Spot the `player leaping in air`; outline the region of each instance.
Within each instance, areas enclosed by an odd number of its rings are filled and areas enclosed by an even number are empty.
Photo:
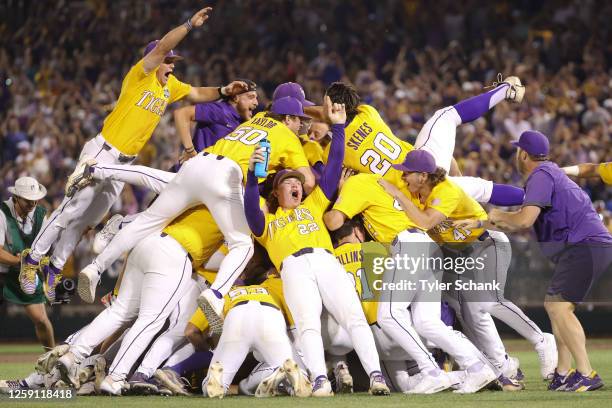
[[[74,174],[80,175],[84,167],[93,162],[112,164],[131,164],[152,134],[169,104],[184,98],[194,102],[203,102],[216,100],[222,96],[240,93],[246,89],[246,83],[234,82],[225,87],[193,87],[176,79],[172,74],[175,62],[182,59],[173,49],[193,28],[202,26],[209,17],[210,6],[199,11],[183,24],[170,31],[160,40],[149,43],[144,50],[144,56],[132,67],[123,80],[121,92],[115,107],[105,120],[101,133],[86,143],[80,155],[80,159]],[[119,196],[124,183],[108,180],[78,191],[69,188],[63,201],[43,225],[26,256],[21,257],[20,285],[25,294],[33,294],[36,287],[36,276],[42,268],[40,261],[54,245],[49,265],[43,268],[47,281],[58,281],[54,276],[59,273],[85,230],[98,224]]]

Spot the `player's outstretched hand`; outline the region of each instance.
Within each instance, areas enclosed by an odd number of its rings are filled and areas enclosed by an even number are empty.
[[[463,219],[461,220],[456,220],[452,222],[452,226],[456,228],[465,229],[470,229],[481,228],[482,226],[482,221],[475,219]]]
[[[206,20],[210,17],[209,14],[212,10],[212,7],[206,7],[200,10],[191,17],[190,21],[193,27],[199,27],[203,25]]]
[[[394,197],[396,197],[401,193],[397,187],[393,184],[382,178],[378,180],[378,183],[384,188],[387,193]]]
[[[331,99],[326,94],[324,98],[323,109],[327,121],[333,124],[344,124],[346,121],[346,112],[344,104],[332,103]]]
[[[338,190],[341,190],[342,187],[348,178],[357,173],[356,172],[356,171],[352,169],[347,167],[343,167],[342,170],[341,176],[338,185]]]
[[[222,91],[223,95],[230,96],[236,95],[244,92],[248,90],[248,86],[245,82],[241,81],[233,81],[228,85],[224,86]]]
[[[248,168],[250,171],[254,171],[254,169],[255,163],[259,162],[261,163],[265,162],[264,153],[264,149],[260,147],[259,147],[254,150],[254,151],[249,160],[249,163]]]

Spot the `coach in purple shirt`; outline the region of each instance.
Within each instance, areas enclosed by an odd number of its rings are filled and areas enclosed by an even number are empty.
[[[549,141],[542,133],[530,130],[522,133],[519,141],[512,143],[517,147],[516,164],[519,171],[527,178],[525,186],[525,198],[522,208],[515,212],[506,212],[495,209],[490,212],[489,221],[492,226],[509,231],[516,231],[533,226],[542,250],[555,264],[555,270],[543,304],[550,318],[558,349],[558,363],[554,378],[549,386],[550,390],[579,392],[593,390],[603,386],[602,380],[591,367],[586,348],[584,331],[574,312],[576,303],[583,301],[596,280],[612,265],[612,237],[593,208],[590,199],[582,189],[565,175],[559,167],[548,159],[549,151]],[[576,361],[576,371],[571,370],[571,357]]]
[[[176,127],[182,142],[186,149],[181,161],[194,156],[198,152],[212,145],[217,141],[233,131],[238,125],[251,118],[255,109],[258,105],[257,86],[254,82],[246,79],[239,79],[248,85],[248,89],[240,94],[229,97],[223,96],[220,91],[221,101],[204,103],[183,107],[174,111],[174,116]],[[193,137],[190,134],[190,126],[193,121],[197,122]]]

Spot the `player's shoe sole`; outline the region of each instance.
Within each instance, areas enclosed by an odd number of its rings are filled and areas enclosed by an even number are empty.
[[[154,378],[161,384],[168,389],[175,395],[183,395],[187,396],[190,395],[184,388],[184,386],[178,377],[178,376],[171,373],[166,370],[162,369],[157,369],[154,374]]]
[[[94,158],[85,157],[78,162],[74,171],[68,178],[65,189],[65,193],[66,197],[73,197],[75,193],[92,183],[92,175],[91,166],[95,165],[97,162]]]
[[[94,365],[95,382],[94,383],[96,392],[99,393],[101,392],[101,384],[104,379],[106,375],[106,359],[101,355],[96,358]]]
[[[287,378],[283,368],[279,367],[270,375],[263,380],[258,386],[255,392],[255,397],[259,398],[272,397],[277,395],[277,388],[280,382]]]
[[[218,362],[212,364],[209,368],[208,373],[208,381],[206,385],[206,391],[209,398],[223,398],[225,394],[225,391],[223,383],[223,369],[222,365]]]
[[[77,291],[80,297],[84,302],[89,303],[93,303],[95,299],[95,295],[96,287],[98,283],[100,278],[98,273],[94,266],[88,265],[79,273],[78,278]]]
[[[78,389],[80,385],[76,361],[73,354],[69,352],[58,359],[56,366],[60,373],[60,377],[63,382],[70,386],[74,387]]]
[[[207,292],[214,296],[211,290],[205,290],[197,299],[198,306],[202,311],[206,317],[208,321],[210,329],[209,330],[210,334],[214,335],[218,335],[222,333],[223,327],[223,318],[215,310],[210,301],[206,296]]]
[[[55,347],[47,352],[43,354],[37,359],[35,369],[38,373],[43,374],[48,374],[53,368],[56,364],[58,359],[69,351],[70,346],[67,344],[62,344]]]
[[[312,384],[308,380],[301,372],[299,367],[295,361],[291,359],[287,359],[283,365],[283,370],[287,379],[291,385],[291,387],[296,397],[310,397],[312,394]]]

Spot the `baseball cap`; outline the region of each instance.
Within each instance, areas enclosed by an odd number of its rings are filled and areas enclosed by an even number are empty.
[[[36,201],[46,196],[47,192],[46,188],[42,185],[35,179],[31,177],[25,176],[17,179],[14,186],[8,187],[8,191],[13,195],[32,201]]]
[[[435,173],[437,166],[434,157],[428,152],[424,150],[416,149],[411,151],[407,154],[403,163],[399,164],[391,165],[395,169],[407,172],[412,172]]]
[[[154,40],[150,42],[149,42],[145,48],[143,55],[143,57],[145,56],[153,50],[159,42],[159,40]],[[184,58],[173,51],[175,50],[170,50],[165,56],[166,60],[168,57],[174,61],[182,60]]]
[[[285,97],[289,96],[299,100],[303,106],[312,106],[316,105],[313,102],[306,100],[304,91],[301,85],[297,83],[293,82],[287,82],[281,84],[277,86],[273,94],[273,100],[276,100]]]
[[[307,117],[304,113],[302,104],[298,99],[288,96],[274,100],[271,109],[271,111],[276,114],[285,115],[290,115],[302,117]]]
[[[529,155],[542,158],[548,156],[549,152],[549,143],[548,139],[545,135],[540,132],[532,130],[529,130],[522,133],[518,141],[512,142],[513,145],[518,147],[527,152]]]
[[[302,184],[305,182],[305,178],[303,174],[298,171],[290,169],[284,169],[278,172],[277,172],[274,178],[273,183],[273,189],[276,189],[281,182],[288,178],[297,178]]]

